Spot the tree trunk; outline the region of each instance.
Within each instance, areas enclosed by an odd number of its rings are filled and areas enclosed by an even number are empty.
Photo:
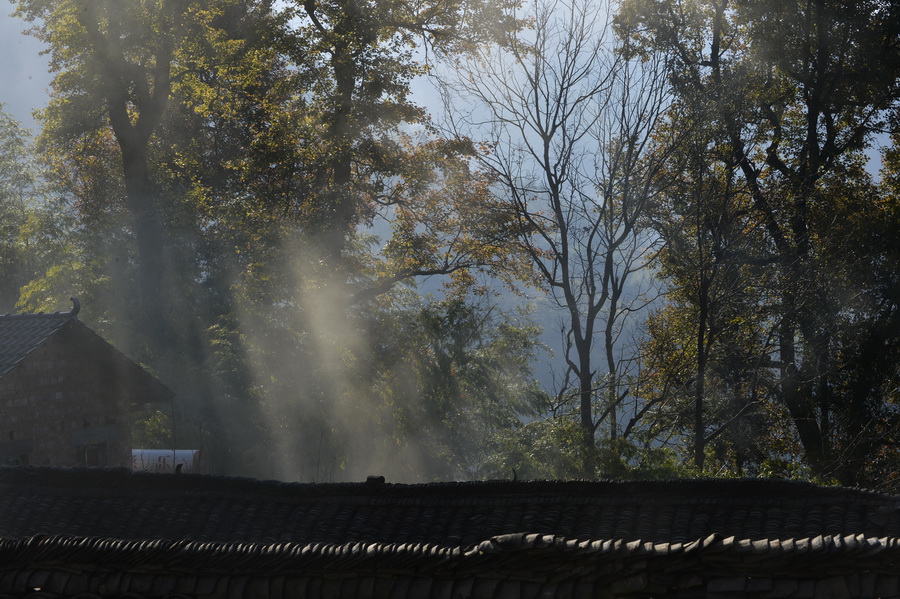
[[[779,328],[779,346],[782,362],[780,387],[782,398],[791,416],[811,468],[817,474],[823,473],[824,461],[823,441],[814,410],[813,396],[810,381],[801,373],[796,364],[796,330],[791,318],[783,315],[783,320]],[[788,306],[791,303],[788,297]]]
[[[165,226],[159,206],[159,199],[150,178],[148,148],[154,131],[162,120],[171,92],[171,68],[173,57],[173,39],[163,33],[149,48],[154,59],[149,65],[132,62],[123,45],[124,33],[131,26],[121,12],[121,5],[114,2],[102,4],[91,2],[79,16],[93,44],[92,50],[101,74],[104,98],[110,123],[121,152],[127,207],[131,215],[138,249],[138,288],[141,313],[137,320],[138,329],[149,339],[155,350],[162,349],[168,327],[163,301],[165,258],[164,244]]]
[[[320,200],[326,205],[317,206],[317,213],[320,217],[319,241],[323,259],[332,267],[341,264],[348,232],[352,229],[357,213],[357,199],[352,189],[353,146],[360,133],[355,122],[354,103],[358,77],[357,62],[358,58],[351,43],[361,33],[359,29],[362,25],[359,5],[352,1],[345,4],[341,17],[334,22],[330,31],[319,18],[316,0],[306,0],[303,6],[312,23],[324,37],[332,40],[330,65],[335,85],[334,107],[327,126],[326,139],[331,156],[319,176],[319,188],[326,191]]]
[[[582,468],[584,478],[594,478],[596,474],[596,446],[594,437],[595,429],[593,419],[592,401],[593,397],[593,374],[591,368],[591,338],[586,338],[575,342],[579,360],[579,400],[580,426],[582,434],[583,455]]]
[[[138,252],[138,288],[141,313],[139,319],[139,329],[150,339],[154,349],[160,349],[164,345],[167,322],[163,290],[165,283],[164,272],[165,268],[164,227],[148,172],[148,162],[145,147],[132,148],[125,144],[120,144],[121,148],[127,207],[131,212]]]

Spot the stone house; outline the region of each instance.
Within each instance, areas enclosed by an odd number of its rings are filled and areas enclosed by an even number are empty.
[[[0,467],[0,597],[104,599],[271,598],[448,599],[739,598],[743,599],[900,598],[900,497],[868,491],[771,480],[589,481],[494,481],[407,485],[386,483],[380,476],[361,483],[302,484],[197,475],[133,473],[124,470]]]
[[[113,466],[127,467],[131,465],[131,414],[134,406],[152,402],[171,401],[174,393],[77,319],[78,304],[75,300],[75,308],[69,313],[7,314],[0,316],[0,465]]]

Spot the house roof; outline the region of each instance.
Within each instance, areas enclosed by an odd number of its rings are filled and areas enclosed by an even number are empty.
[[[64,326],[75,318],[73,312],[66,313],[57,312],[46,314],[42,313],[32,314],[8,314],[0,315],[0,376],[5,374],[19,363],[32,352],[43,344]]]
[[[7,582],[25,589],[55,585],[70,594],[106,591],[145,597],[221,595],[225,596],[496,597],[545,596],[651,596],[658,594],[697,598],[731,590],[755,597],[872,596],[897,595],[900,582],[900,498],[866,491],[780,481],[696,481],[592,482],[502,481],[403,485],[384,483],[302,484],[191,475],[167,475],[116,471],[19,468],[0,471],[0,588]]]
[[[657,543],[686,543],[714,534],[749,539],[801,539],[823,535],[840,536],[862,534],[868,537],[900,537],[900,498],[862,490],[819,486],[807,483],[765,480],[583,481],[504,481],[419,484],[361,483],[306,484],[195,475],[164,475],[116,470],[0,469],[0,537],[20,537],[38,534],[225,542],[298,543],[400,543],[455,547],[475,545],[493,536],[517,533],[548,535],[581,541],[603,539],[642,540]]]
[[[0,378],[6,375],[36,350],[43,346],[56,336],[73,341],[82,349],[99,352],[98,359],[102,356],[103,361],[101,365],[108,376],[117,378],[130,389],[134,400],[139,402],[170,401],[174,393],[140,366],[128,358],[78,319],[79,305],[76,300],[75,308],[69,312],[25,314],[0,314]]]

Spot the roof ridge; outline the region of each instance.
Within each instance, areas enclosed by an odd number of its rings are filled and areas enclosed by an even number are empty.
[[[820,486],[810,482],[773,479],[704,479],[614,480],[455,481],[422,483],[389,483],[373,484],[365,482],[305,483],[227,476],[133,472],[127,469],[58,468],[39,466],[0,467],[0,485],[25,486],[71,490],[114,487],[126,493],[136,491],[194,493],[219,493],[261,495],[333,500],[365,497],[369,501],[418,501],[495,500],[528,495],[532,501],[545,503],[561,496],[578,496],[590,501],[632,500],[639,497],[644,501],[665,503],[672,493],[701,502],[707,499],[722,503],[742,503],[772,499],[793,502],[835,500],[900,502],[900,497],[868,489]]]
[[[70,298],[74,306],[68,311],[63,311],[45,312],[41,311],[37,312],[9,313],[11,312],[0,314],[0,318],[5,319],[49,318],[58,317],[67,317],[67,319],[76,319],[80,311],[81,307],[80,301],[74,297]]]
[[[58,317],[74,318],[72,311],[57,311],[53,312],[19,313],[8,313],[0,314],[0,318],[9,319],[45,318]]]

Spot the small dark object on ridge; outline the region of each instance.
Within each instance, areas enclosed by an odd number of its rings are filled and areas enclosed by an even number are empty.
[[[177,464],[175,468],[175,474],[180,474],[182,470],[182,468],[184,464]]]
[[[379,476],[369,475],[366,480],[366,484],[371,485],[379,485],[385,483],[385,476]]]

